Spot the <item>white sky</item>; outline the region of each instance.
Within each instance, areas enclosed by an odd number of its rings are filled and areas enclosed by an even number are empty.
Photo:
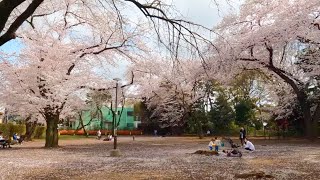
[[[223,16],[231,11],[237,11],[242,0],[188,0],[171,0],[173,4],[176,8],[186,19],[191,21],[205,26],[209,28],[211,28],[217,24],[222,18]]]

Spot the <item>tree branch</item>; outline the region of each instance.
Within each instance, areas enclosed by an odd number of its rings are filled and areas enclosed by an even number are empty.
[[[0,34],[2,34],[2,32],[9,17],[12,11],[18,6],[26,0],[2,0],[0,3]]]
[[[0,37],[0,46],[1,46],[12,39],[13,39],[16,37],[15,33],[17,30],[27,18],[29,18],[40,5],[44,0],[33,0],[24,12],[19,16],[14,21],[6,32],[1,36]],[[10,14],[9,14],[7,18],[5,17],[0,19],[0,26],[4,22],[4,24],[6,23],[8,18]],[[1,11],[1,5],[4,10],[5,8],[5,4],[2,4],[4,1],[7,2],[7,0],[1,1],[0,8]],[[15,0],[21,2],[21,3],[17,4],[18,5],[20,4],[24,1]],[[16,7],[15,5],[11,11],[8,12],[12,13],[10,12]],[[0,28],[1,30],[2,31],[4,27],[0,27]],[[6,13],[5,16],[7,15]]]

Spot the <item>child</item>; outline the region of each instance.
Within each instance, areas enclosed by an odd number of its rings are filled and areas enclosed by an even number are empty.
[[[214,143],[215,147],[215,151],[218,151],[219,150],[219,146],[221,146],[221,140],[219,140],[216,136],[215,139]]]
[[[210,141],[208,146],[209,148],[209,150],[213,150],[213,147],[216,145],[213,143],[214,139],[210,139],[212,140]]]

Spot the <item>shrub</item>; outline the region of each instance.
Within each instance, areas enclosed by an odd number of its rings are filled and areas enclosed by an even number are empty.
[[[19,125],[21,124],[16,125],[12,123],[7,123],[9,124],[0,124],[0,131],[3,132],[3,136],[10,137],[12,137],[14,132],[15,133],[20,134],[20,135],[25,133],[26,129],[25,125]]]
[[[16,124],[18,125],[14,125],[13,128],[13,133],[14,133],[21,134],[19,135],[25,134],[26,130],[26,126],[21,124]]]
[[[44,126],[37,126],[34,131],[32,136],[34,136],[32,137],[36,139],[40,139],[44,137],[45,137],[45,135],[46,127]]]

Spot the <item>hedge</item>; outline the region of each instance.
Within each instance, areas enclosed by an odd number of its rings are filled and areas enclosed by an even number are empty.
[[[39,139],[44,138],[45,137],[46,127],[44,126],[37,126],[34,131],[32,135],[32,138]]]
[[[16,125],[12,123],[7,123],[9,124],[0,124],[0,130],[3,134],[3,136],[8,137],[12,137],[14,133],[21,134],[19,135],[24,134],[25,134],[26,130],[26,129],[25,125],[16,124],[18,125]]]
[[[18,124],[9,123],[5,124],[0,124],[0,130],[3,134],[4,137],[12,137],[14,133],[17,133],[19,135],[24,135],[26,132],[26,126],[21,124]],[[33,138],[37,139],[45,137],[46,126],[37,126],[35,129],[35,130],[32,135],[32,139]]]
[[[141,135],[143,134],[142,131],[138,130],[118,130],[117,133],[119,135]],[[82,130],[77,130],[79,131],[73,130],[60,130],[59,133],[61,135],[84,135],[84,131]],[[97,135],[97,131],[93,130],[87,130],[88,135]],[[105,135],[110,134],[111,134],[111,131],[109,130],[101,130],[101,133]]]

